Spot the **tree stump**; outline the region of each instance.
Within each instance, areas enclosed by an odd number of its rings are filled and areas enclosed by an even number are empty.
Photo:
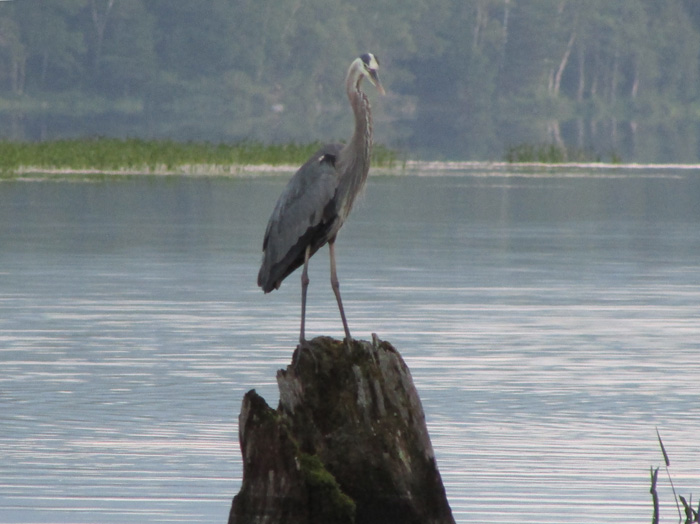
[[[274,411],[253,389],[244,396],[239,422],[239,435],[243,461],[243,482],[239,493],[234,497],[228,524],[305,524],[309,523],[340,524],[443,524],[454,523],[426,427],[423,409],[408,368],[396,349],[374,337],[373,342],[351,340],[350,347],[344,342],[321,336],[297,348],[287,369],[278,371],[277,377],[280,393],[279,407]]]

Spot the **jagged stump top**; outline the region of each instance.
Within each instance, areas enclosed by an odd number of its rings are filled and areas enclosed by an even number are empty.
[[[344,342],[325,337],[319,337],[297,348],[290,365],[276,374],[281,396],[277,410],[273,410],[252,391],[245,397],[240,422],[241,442],[244,458],[244,479],[241,491],[234,501],[231,523],[261,522],[239,510],[257,505],[267,522],[341,522],[421,524],[454,522],[436,464],[426,425],[423,409],[408,368],[396,349],[387,342],[352,341],[349,348]],[[316,501],[292,519],[293,508],[305,506],[299,499]],[[314,465],[314,475],[309,476],[302,466]],[[331,511],[328,504],[333,499],[338,505]],[[247,489],[247,484],[256,486],[255,490]],[[271,518],[276,514],[285,516],[280,519]],[[286,507],[278,511],[274,505]]]

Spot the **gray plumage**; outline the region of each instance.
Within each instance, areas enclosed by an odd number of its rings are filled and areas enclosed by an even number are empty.
[[[328,144],[321,147],[293,176],[280,196],[269,220],[263,243],[263,260],[258,276],[258,284],[266,293],[279,288],[283,280],[296,269],[303,265],[302,282],[302,311],[300,341],[304,343],[306,289],[308,285],[308,259],[328,242],[330,249],[331,273],[331,284],[337,300],[346,336],[350,340],[350,334],[342,305],[335,267],[334,244],[337,234],[351,210],[356,197],[363,190],[369,170],[372,142],[372,123],[369,101],[360,88],[361,80],[366,77],[383,95],[383,90],[377,74],[378,61],[372,54],[366,54],[352,62],[346,77],[346,92],[355,117],[355,128],[352,138],[346,145]]]

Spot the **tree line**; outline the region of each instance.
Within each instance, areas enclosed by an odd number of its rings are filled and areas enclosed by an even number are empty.
[[[0,114],[5,138],[30,140],[92,134],[220,141],[262,140],[267,142],[304,141],[348,136],[351,116],[342,92],[343,75],[352,58],[368,50],[378,55],[389,96],[375,102],[376,138],[419,155],[487,159],[499,158],[507,146],[525,142],[544,142],[605,152],[606,147],[632,159],[694,161],[698,156],[699,130],[700,1],[692,0],[322,0],[18,0],[0,3]]]

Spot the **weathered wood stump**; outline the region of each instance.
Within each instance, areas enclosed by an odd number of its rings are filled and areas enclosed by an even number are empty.
[[[245,395],[239,419],[239,433],[243,462],[243,482],[239,493],[234,497],[228,524],[300,524],[304,523],[421,524],[454,523],[426,427],[423,409],[408,368],[396,349],[375,337],[373,342],[351,341],[351,349],[343,342],[321,336],[296,349],[290,365],[276,374],[281,398],[275,411],[253,389]]]

